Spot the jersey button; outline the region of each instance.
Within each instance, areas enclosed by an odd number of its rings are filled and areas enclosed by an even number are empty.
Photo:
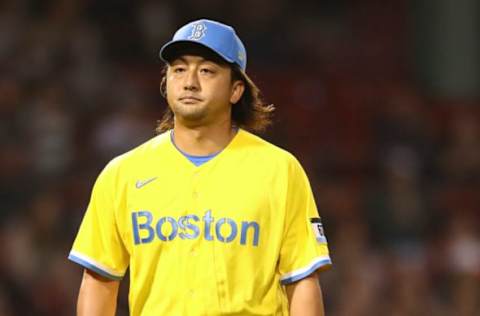
[[[198,197],[198,192],[196,191],[194,191],[192,195],[193,195],[193,198],[197,199]]]

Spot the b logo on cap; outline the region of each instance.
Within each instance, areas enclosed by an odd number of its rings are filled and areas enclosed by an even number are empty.
[[[195,40],[199,40],[205,35],[207,28],[205,24],[201,23],[197,24],[194,24],[192,29],[192,33],[188,38],[188,39]]]

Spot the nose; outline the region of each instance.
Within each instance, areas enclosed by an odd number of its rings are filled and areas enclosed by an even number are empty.
[[[187,71],[187,74],[185,78],[184,86],[184,90],[192,91],[196,91],[199,90],[200,86],[197,74],[197,71],[193,69],[191,69]]]

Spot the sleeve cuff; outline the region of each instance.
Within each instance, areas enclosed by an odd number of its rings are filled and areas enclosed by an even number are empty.
[[[69,255],[68,259],[82,266],[103,276],[112,280],[120,280],[123,278],[123,274],[116,272],[102,264],[101,264],[94,260],[82,254],[72,250]]]
[[[313,260],[310,264],[304,267],[285,274],[280,278],[281,285],[284,285],[292,283],[302,279],[308,276],[314,272],[318,269],[322,267],[329,266],[332,264],[330,257],[326,256],[327,257],[318,257]]]

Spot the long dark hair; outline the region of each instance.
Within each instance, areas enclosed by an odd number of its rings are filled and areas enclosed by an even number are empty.
[[[261,91],[252,80],[248,77],[246,73],[240,70],[238,66],[230,64],[232,72],[232,82],[239,80],[244,81],[245,89],[243,95],[237,103],[232,106],[232,121],[236,126],[252,132],[263,132],[272,122],[272,116],[275,109],[274,105],[265,103],[262,99]],[[158,122],[156,130],[157,133],[162,133],[174,127],[174,114],[168,106],[162,117]],[[162,96],[166,98],[166,73],[168,68],[167,64],[162,71],[162,77],[160,85],[160,91]]]

